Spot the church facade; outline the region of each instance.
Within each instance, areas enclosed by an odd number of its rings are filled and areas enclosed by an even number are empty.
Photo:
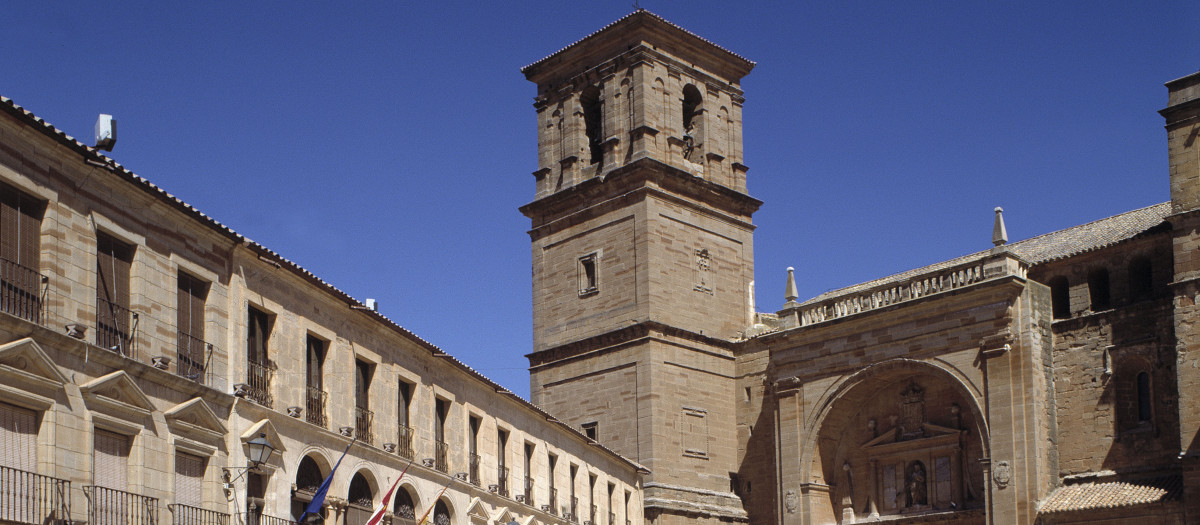
[[[748,194],[742,148],[742,80],[754,63],[646,11],[638,11],[522,69],[537,88],[538,165],[535,198],[520,209],[532,222],[534,347],[530,355],[531,401],[648,469],[643,486],[646,517],[651,524],[738,522],[795,524],[900,523],[1186,523],[1200,521],[1200,367],[1196,320],[1200,270],[1200,162],[1194,145],[1200,112],[1200,73],[1169,82],[1166,118],[1172,201],[1010,244],[998,208],[992,246],[987,250],[798,301],[790,270],[785,306],[773,313],[754,308],[753,214],[761,203]]]

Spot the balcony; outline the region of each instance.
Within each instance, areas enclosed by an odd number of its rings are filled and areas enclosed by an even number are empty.
[[[288,519],[266,515],[261,513],[261,509],[252,504],[246,512],[246,516],[245,525],[294,525],[298,523]]]
[[[374,438],[372,430],[373,412],[363,407],[355,407],[355,435],[359,441],[369,445],[374,445]]]
[[[213,352],[213,345],[183,332],[179,332],[177,337],[178,341],[176,374],[205,386],[212,386],[212,381],[208,371],[210,359]]]
[[[412,460],[415,456],[415,452],[413,448],[413,430],[406,425],[398,424],[397,447],[397,452],[400,456]]]
[[[84,486],[83,489],[89,503],[88,518],[89,525],[158,525],[158,499],[128,492],[96,486]]]
[[[551,515],[557,516],[559,511],[557,503],[557,489],[553,487],[550,487],[549,507],[549,511]]]
[[[173,504],[167,506],[172,515],[172,525],[229,525],[230,521],[230,515],[228,514],[182,504]]]
[[[448,445],[445,441],[435,441],[435,469],[446,474],[449,470],[448,461]]]
[[[525,503],[530,506],[535,506],[534,493],[535,480],[531,477],[527,476],[524,479],[524,489]]]
[[[498,466],[497,477],[497,494],[503,497],[509,497],[508,482],[508,468],[502,464]]]
[[[608,521],[606,525],[616,525],[616,517],[615,513],[609,512],[608,515]]]
[[[0,312],[7,313],[38,324],[43,322],[43,308],[45,294],[48,287],[48,278],[35,270],[0,257]]]
[[[481,458],[478,454],[472,453],[469,456],[469,481],[472,485],[481,486],[480,469]]]
[[[569,518],[571,522],[575,523],[579,523],[578,506],[579,498],[575,496],[571,496],[570,501],[569,514]]]
[[[70,516],[70,482],[63,480],[7,467],[0,466],[0,522],[27,524],[53,524],[66,523]]]
[[[306,391],[305,417],[307,422],[325,429],[328,423],[326,411],[328,393],[315,387],[309,386]]]
[[[136,344],[136,334],[138,322],[138,314],[126,308],[102,298],[97,298],[97,319],[96,342],[97,346],[108,349],[130,358],[137,359]]]
[[[260,363],[249,361],[247,364],[247,381],[246,388],[244,393],[246,397],[259,404],[268,408],[272,406],[273,402],[273,398],[270,392],[270,386],[273,374],[275,368],[273,364],[267,363]]]

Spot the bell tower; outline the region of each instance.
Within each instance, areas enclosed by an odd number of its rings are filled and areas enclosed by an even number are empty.
[[[648,518],[674,521],[746,521],[740,500],[730,490],[730,473],[737,471],[734,358],[731,344],[752,321],[753,252],[751,216],[762,203],[748,195],[742,153],[742,79],[755,64],[645,10],[639,10],[521,70],[537,87],[538,164],[535,199],[520,209],[532,222],[534,348],[530,360],[532,401],[573,426],[582,428],[604,445],[648,467],[645,504]]]

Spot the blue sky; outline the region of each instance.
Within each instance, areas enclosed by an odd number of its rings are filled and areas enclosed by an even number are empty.
[[[523,396],[529,395],[525,355],[531,347],[529,222],[516,209],[533,198],[536,163],[535,89],[518,70],[632,11],[630,2],[295,2],[87,3],[46,1],[9,4],[0,43],[6,62],[0,93],[87,143],[97,113],[112,113],[120,124],[114,159],[241,233],[297,262],[355,297],[379,299],[381,312]],[[802,298],[989,247],[993,206],[1004,206],[1010,239],[1017,240],[1169,200],[1162,83],[1200,70],[1200,4],[1193,2],[727,2],[643,0],[640,5],[759,64],[744,81],[745,157],[751,194],[766,202],[754,218],[758,306],[769,311],[782,306],[786,266],[795,266]]]

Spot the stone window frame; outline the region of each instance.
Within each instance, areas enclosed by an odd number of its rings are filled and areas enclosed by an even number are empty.
[[[598,294],[600,283],[600,273],[601,267],[600,262],[603,251],[597,250],[581,256],[577,258],[577,271],[578,293],[579,297],[586,297]]]
[[[683,456],[700,459],[709,459],[708,442],[709,438],[708,431],[708,413],[707,409],[685,406],[681,406],[680,427],[681,437],[680,442]],[[702,432],[692,432],[692,424],[686,423],[689,417],[694,417],[702,427]],[[699,444],[697,436],[703,440],[703,448],[687,446]]]

